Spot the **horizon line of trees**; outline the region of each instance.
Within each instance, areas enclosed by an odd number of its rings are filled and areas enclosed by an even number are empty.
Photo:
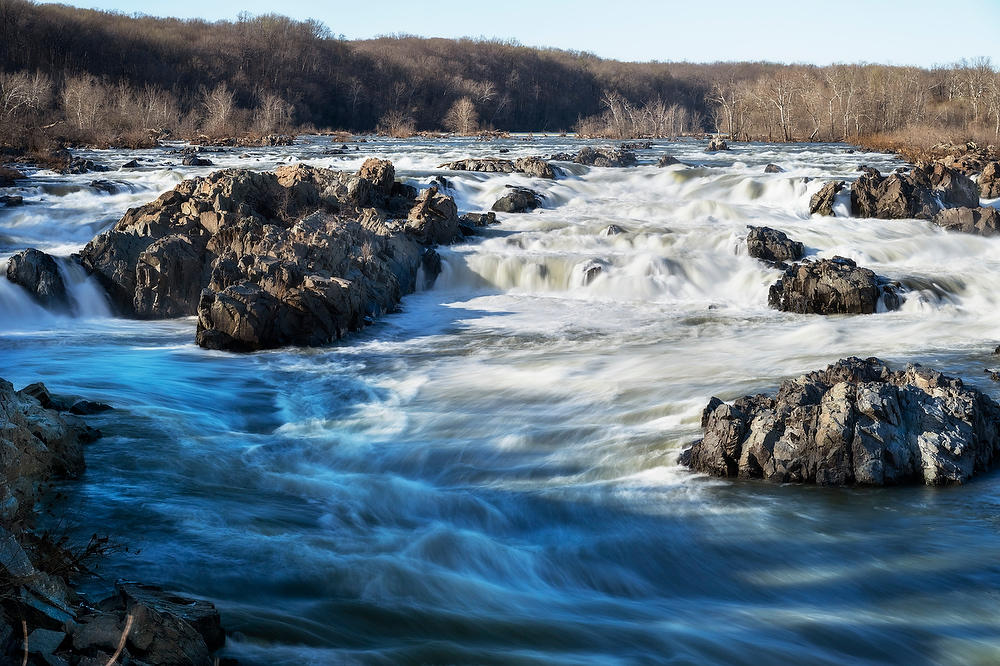
[[[439,39],[402,35],[347,42],[316,21],[298,21],[273,14],[216,22],[135,16],[19,0],[0,0],[0,145],[22,145],[45,138],[72,143],[139,145],[161,136],[264,134],[321,128],[406,135],[422,130],[471,134],[481,130],[520,131],[576,131],[585,136],[616,138],[668,137],[714,130],[738,140],[843,140],[922,126],[1000,140],[1000,77],[987,57],[929,69],[868,64],[817,66],[764,63],[623,63],[580,52],[532,48],[501,40]]]

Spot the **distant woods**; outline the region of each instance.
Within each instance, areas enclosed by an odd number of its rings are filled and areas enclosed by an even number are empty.
[[[612,138],[665,137],[708,131],[724,132],[738,139],[793,140],[838,140],[931,127],[952,137],[1000,138],[1000,80],[987,59],[930,69],[874,65],[784,66],[765,63],[623,63],[576,52],[529,48],[510,42],[387,37],[363,41],[344,41],[319,22],[243,14],[235,21],[216,22],[140,17],[17,0],[0,0],[0,145],[24,147],[45,142],[135,146],[149,144],[159,137],[261,135],[311,129],[341,129],[404,136],[423,130],[472,134],[482,130],[529,131],[579,131],[582,135]]]

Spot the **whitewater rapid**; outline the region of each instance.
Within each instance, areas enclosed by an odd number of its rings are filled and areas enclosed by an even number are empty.
[[[707,154],[699,141],[658,142],[633,169],[590,168],[566,164],[559,180],[441,170],[437,165],[465,157],[542,155],[579,149],[583,142],[553,136],[482,143],[463,139],[366,142],[339,156],[325,137],[306,137],[294,146],[207,153],[214,167],[181,167],[177,146],[145,151],[83,151],[82,156],[114,167],[138,158],[140,169],[70,176],[33,172],[23,208],[0,208],[0,262],[27,245],[67,258],[130,207],[146,203],[185,178],[232,166],[267,169],[297,161],[354,171],[371,155],[393,160],[400,179],[422,188],[441,175],[462,212],[486,211],[509,185],[529,186],[544,195],[542,209],[504,216],[481,236],[440,250],[444,269],[433,288],[405,297],[401,310],[338,345],[237,355],[197,349],[192,318],[148,323],[114,318],[93,281],[63,261],[75,312],[56,316],[36,306],[20,289],[0,279],[0,375],[19,386],[42,379],[54,390],[115,405],[94,421],[106,437],[89,447],[87,475],[63,486],[64,527],[83,539],[97,529],[130,547],[103,564],[103,575],[145,580],[213,600],[232,632],[227,652],[248,664],[520,663],[525,664],[744,663],[987,663],[1000,657],[998,479],[994,473],[961,488],[822,489],[725,482],[693,474],[677,465],[677,454],[698,435],[701,411],[712,395],[731,399],[849,355],[927,363],[999,396],[986,374],[1000,327],[1000,240],[944,232],[926,222],[810,217],[808,200],[828,179],[854,179],[861,163],[888,172],[902,163],[890,155],[853,153],[848,146],[735,144],[730,152]],[[869,316],[821,317],[778,312],[767,308],[767,289],[781,273],[746,255],[746,225],[769,225],[804,243],[808,258],[845,256],[908,287],[900,311]],[[689,164],[658,168],[655,160],[666,152]],[[89,186],[97,178],[117,183],[110,194]],[[768,162],[786,170],[765,175]]]

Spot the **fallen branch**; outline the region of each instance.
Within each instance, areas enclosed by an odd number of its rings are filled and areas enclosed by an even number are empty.
[[[113,666],[120,656],[123,651],[134,620],[132,613],[127,614],[125,626],[117,647],[116,651],[106,663],[105,666]]]

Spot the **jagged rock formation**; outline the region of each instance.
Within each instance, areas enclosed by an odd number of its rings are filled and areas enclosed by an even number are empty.
[[[900,302],[896,287],[867,268],[859,268],[853,260],[838,256],[813,262],[808,261],[790,266],[783,275],[769,290],[769,305],[775,309],[803,314],[871,314],[877,311],[880,298],[887,310],[898,309]]]
[[[695,470],[721,477],[759,479],[776,483],[796,482],[829,485],[889,485],[911,483],[934,485],[961,483],[990,468],[1000,451],[1000,405],[983,393],[941,373],[914,365],[895,372],[877,358],[861,359],[852,357],[782,384],[775,397],[761,394],[742,397],[730,404],[713,397],[702,416],[703,438],[682,454],[681,462]]]
[[[979,205],[979,194],[975,184],[969,177],[940,163],[935,163],[914,168],[909,174],[893,173],[884,178],[878,170],[867,167],[851,189],[851,207],[853,216],[886,219],[932,219],[942,208],[959,207],[975,207]]]
[[[549,179],[557,178],[554,168],[547,162],[537,157],[525,157],[513,161],[505,159],[493,158],[471,158],[443,164],[437,168],[461,171],[471,171],[491,173],[511,173],[518,172],[535,177]]]
[[[1000,210],[990,207],[980,207],[972,208],[963,207],[947,209],[940,212],[931,220],[935,224],[949,230],[988,236],[996,235],[1000,226]]]
[[[723,151],[730,150],[727,142],[720,137],[713,137],[706,148],[706,152],[710,152]]]
[[[767,227],[747,226],[749,231],[747,241],[748,253],[752,257],[775,264],[782,264],[789,261],[796,261],[802,258],[804,250],[803,243],[791,239],[783,232]]]
[[[301,165],[278,168],[273,174],[233,169],[185,181],[153,202],[128,211],[113,228],[92,240],[78,257],[83,266],[98,278],[121,313],[143,319],[198,315],[197,343],[210,348],[244,351],[292,344],[311,345],[331,341],[396,308],[401,296],[416,289],[419,268],[439,266],[429,245],[455,241],[460,235],[455,202],[432,187],[417,197],[415,188],[396,183],[390,162],[370,159],[356,175]],[[38,294],[47,282],[22,278],[21,283]]]
[[[977,183],[982,197],[990,199],[1000,197],[1000,162],[989,162],[983,168]]]
[[[638,163],[637,157],[633,152],[620,148],[595,148],[587,146],[576,153],[560,153],[552,155],[550,160],[567,161],[589,166],[608,167],[624,167],[633,166]]]
[[[842,190],[845,185],[845,181],[831,181],[823,186],[820,190],[811,197],[809,210],[810,214],[818,214],[824,216],[834,216],[833,206],[835,202],[836,195]]]

